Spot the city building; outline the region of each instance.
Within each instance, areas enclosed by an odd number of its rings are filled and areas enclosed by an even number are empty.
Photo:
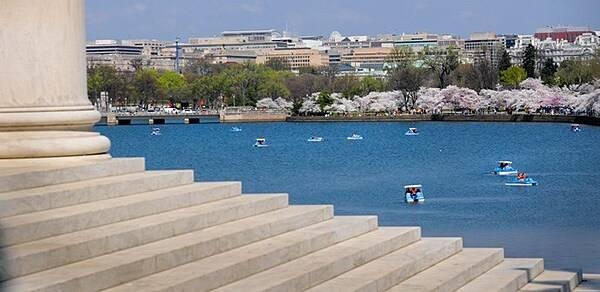
[[[505,41],[505,48],[508,49],[515,47],[517,44],[517,40],[519,39],[519,35],[515,34],[504,34],[502,35],[498,35],[499,37],[503,37]]]
[[[168,42],[159,40],[151,39],[134,39],[130,40],[122,40],[121,43],[125,45],[135,46],[138,47],[142,47],[142,55],[149,56],[157,56],[161,54],[161,50],[165,48]]]
[[[340,52],[336,50],[326,50],[325,53],[328,54],[329,61],[329,65],[332,66],[336,65],[341,63],[341,56],[342,56]]]
[[[575,39],[574,44],[579,46],[596,48],[600,47],[600,37],[598,34],[594,33],[585,33],[580,35]]]
[[[466,40],[458,36],[423,32],[379,35],[373,38],[363,35],[345,36],[335,30],[326,40],[321,36],[295,36],[285,31],[280,33],[272,29],[223,31],[219,36],[209,37],[192,37],[185,43],[176,44],[171,41],[164,41],[152,39],[110,40],[98,40],[87,43],[88,65],[102,64],[114,66],[120,70],[132,70],[132,64],[138,64],[141,57],[143,66],[164,70],[174,70],[178,59],[180,68],[191,60],[209,57],[215,63],[264,63],[273,58],[283,58],[290,63],[292,70],[309,66],[347,65],[346,74],[366,75],[370,74],[379,75],[383,70],[386,59],[393,48],[409,48],[416,52],[446,52],[446,48],[456,48],[459,53],[459,61],[465,63],[473,63],[483,59],[489,60],[493,65],[497,65],[504,49],[509,52],[512,64],[520,64],[524,50],[530,44],[535,46],[539,51],[538,58],[551,58],[558,64],[564,60],[590,57],[600,45],[598,33],[586,27],[547,27],[536,31],[533,35],[506,34],[498,35],[489,32],[473,33]]]
[[[253,30],[231,31],[225,31],[218,37],[193,37],[188,39],[188,43],[181,45],[185,52],[195,51],[208,52],[214,52],[222,50],[249,50],[258,52],[261,51],[271,50],[283,46],[287,47],[288,40],[284,38],[278,33],[271,29],[269,30]]]
[[[229,50],[223,50],[219,52],[214,54],[208,55],[212,62],[218,64],[226,64],[235,63],[239,64],[248,63],[256,63],[257,56],[255,52],[251,51]]]
[[[464,39],[451,35],[441,35],[422,32],[420,33],[396,35],[385,35],[381,36],[375,41],[373,41],[373,47],[401,47],[410,48],[412,51],[417,52],[438,48],[454,47],[460,49],[464,48]]]
[[[556,65],[566,60],[586,59],[591,58],[600,47],[600,37],[594,33],[586,32],[578,35],[571,43],[567,39],[559,38],[553,39],[551,36],[544,39],[538,39],[531,35],[519,35],[515,47],[508,50],[511,57],[511,63],[516,64],[521,64],[524,51],[526,47],[530,44],[536,48],[538,61],[544,60],[549,58],[553,60]]]
[[[276,49],[257,55],[256,60],[256,64],[264,64],[268,61],[274,59],[284,59],[289,65],[291,70],[296,70],[302,67],[321,67],[329,65],[329,55],[323,51],[305,48],[286,48],[282,49]]]
[[[383,65],[389,57],[392,50],[392,48],[386,47],[376,47],[372,48],[359,48],[348,50],[342,51],[341,58],[341,63],[349,64],[353,67],[358,68],[362,67],[366,65]]]
[[[339,32],[335,31],[331,33],[331,34],[328,40],[324,41],[323,45],[328,48],[340,50],[346,49],[365,48],[371,48],[371,40],[366,36],[342,36]]]
[[[464,51],[462,51],[462,60],[467,63],[473,63],[479,60],[489,60],[493,66],[497,66],[504,50],[506,47],[506,41],[504,37],[498,36],[492,32],[485,32],[483,33],[472,33],[469,39],[465,41]]]

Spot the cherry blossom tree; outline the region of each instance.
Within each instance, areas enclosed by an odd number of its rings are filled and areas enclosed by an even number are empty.
[[[289,111],[290,110],[293,108],[293,102],[287,100],[281,97],[278,97],[274,102],[276,103],[279,110]]]
[[[418,97],[416,103],[417,107],[424,110],[427,113],[438,113],[442,110],[444,103],[444,96],[439,92],[442,91],[438,88],[426,88],[422,87],[417,93]]]
[[[322,111],[318,103],[317,102],[320,92],[319,92],[311,94],[307,99],[304,100],[300,109],[299,110],[300,113],[308,114],[315,113],[321,113]]]
[[[257,101],[256,106],[258,108],[269,109],[273,109],[278,108],[278,106],[276,102],[271,98],[264,98]]]

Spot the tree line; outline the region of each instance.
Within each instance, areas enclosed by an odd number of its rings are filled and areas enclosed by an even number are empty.
[[[552,59],[541,60],[534,47],[529,45],[524,52],[521,64],[512,65],[507,51],[501,51],[499,57],[487,54],[468,63],[461,63],[458,49],[452,47],[431,49],[415,52],[408,48],[394,48],[386,59],[386,78],[341,76],[334,66],[322,68],[301,68],[298,74],[292,73],[284,59],[272,59],[263,65],[249,63],[241,64],[213,64],[210,58],[197,59],[187,64],[180,73],[172,71],[161,71],[145,68],[138,59],[132,61],[133,71],[121,71],[111,66],[101,65],[88,67],[88,94],[93,103],[100,97],[100,92],[106,92],[113,104],[146,106],[166,102],[188,102],[194,105],[210,108],[219,108],[223,106],[256,106],[256,102],[264,98],[276,99],[281,96],[293,104],[292,110],[297,113],[302,106],[303,101],[314,93],[321,92],[323,96],[319,100],[323,107],[333,102],[328,96],[332,93],[338,93],[348,99],[367,95],[371,92],[400,91],[408,107],[414,107],[420,88],[445,88],[450,85],[475,90],[496,89],[499,84],[504,88],[515,89],[527,78],[541,78],[545,85],[566,87],[573,90],[600,78],[600,51],[588,59],[563,61],[559,68]]]

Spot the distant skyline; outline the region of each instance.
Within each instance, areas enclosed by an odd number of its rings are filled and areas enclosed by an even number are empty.
[[[417,32],[446,33],[466,37],[472,32],[486,32],[528,34],[541,27],[562,25],[585,26],[600,31],[600,1],[594,0],[506,0],[502,1],[446,0],[374,0],[370,1],[342,0],[247,0],[162,0],[86,0],[87,8],[87,39],[121,39],[142,38],[170,40],[180,37],[185,41],[190,37],[215,36],[226,30],[265,29],[286,30],[298,35],[321,35],[327,38],[332,31],[338,31],[343,35],[366,35],[412,33]]]

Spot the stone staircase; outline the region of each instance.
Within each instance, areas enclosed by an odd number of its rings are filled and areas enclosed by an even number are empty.
[[[130,158],[88,162],[50,163],[44,165],[3,167],[0,171],[0,291],[292,291],[503,291],[573,291],[582,279],[580,272],[544,271],[543,259],[505,259],[501,248],[463,248],[461,238],[421,238],[420,227],[379,227],[374,216],[333,216],[333,206],[289,206],[286,194],[241,194],[241,184],[236,182],[194,182],[192,171],[145,171],[144,159]]]

